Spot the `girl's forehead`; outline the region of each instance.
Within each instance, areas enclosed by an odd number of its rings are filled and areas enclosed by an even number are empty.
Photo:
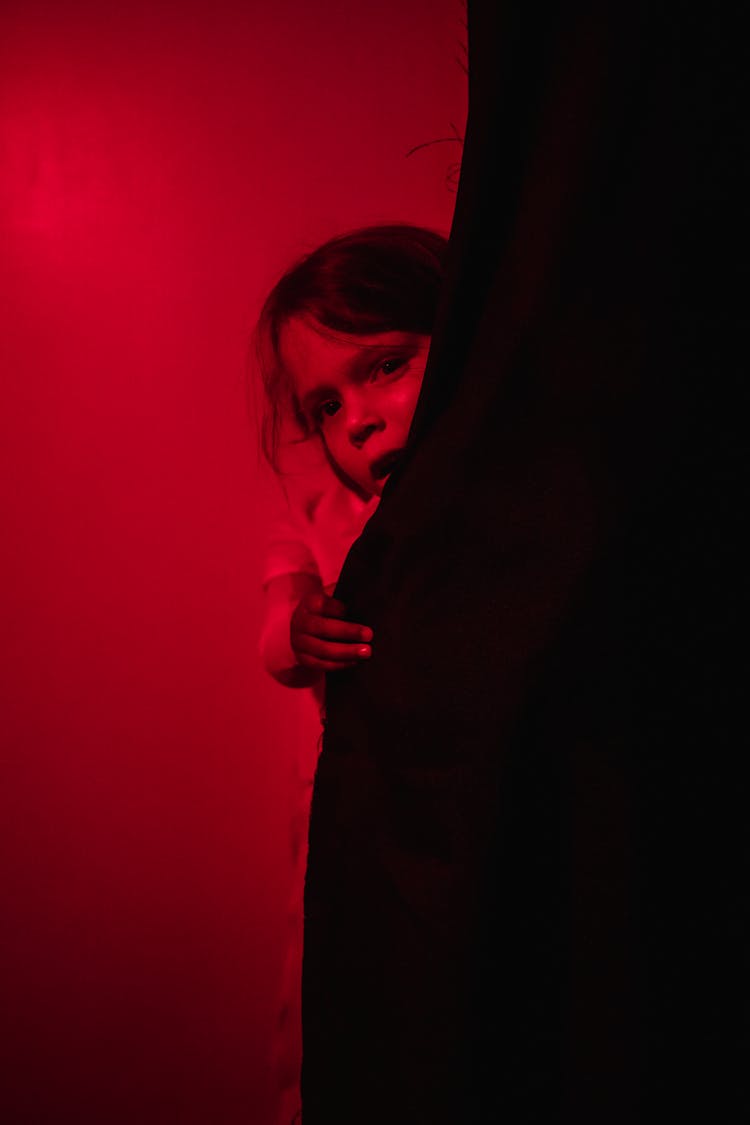
[[[384,332],[366,335],[355,335],[331,329],[308,317],[291,317],[282,327],[279,338],[279,350],[281,362],[297,387],[314,385],[322,379],[330,381],[337,376],[342,377],[349,373],[352,363],[360,356],[365,357],[374,350],[408,345],[422,338],[415,334],[401,331]]]
[[[280,335],[282,344],[297,350],[304,348],[309,350],[362,349],[382,346],[389,343],[407,342],[415,338],[416,334],[399,330],[364,334],[349,333],[331,328],[309,316],[300,315],[289,318],[282,327]]]

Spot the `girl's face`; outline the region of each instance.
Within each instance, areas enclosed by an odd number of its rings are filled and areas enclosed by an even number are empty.
[[[430,344],[430,336],[404,332],[390,332],[364,336],[341,333],[325,328],[311,318],[293,317],[282,328],[279,347],[281,360],[291,380],[301,409],[312,429],[319,432],[333,462],[366,496],[381,495],[386,480],[405,446],[421,387]]]

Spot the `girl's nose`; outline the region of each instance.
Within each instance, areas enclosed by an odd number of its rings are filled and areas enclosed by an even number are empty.
[[[382,420],[371,412],[366,414],[358,413],[350,416],[348,427],[349,439],[354,446],[358,448],[362,447],[369,438],[376,432],[382,429],[384,425]]]

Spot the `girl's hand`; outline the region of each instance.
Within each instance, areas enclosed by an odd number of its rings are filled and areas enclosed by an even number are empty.
[[[292,615],[290,625],[290,639],[292,648],[299,664],[304,667],[321,671],[333,671],[354,667],[371,656],[372,630],[365,626],[345,620],[346,607],[339,601],[319,591],[302,596]]]

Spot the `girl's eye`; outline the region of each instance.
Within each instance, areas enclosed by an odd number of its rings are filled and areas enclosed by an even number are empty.
[[[315,411],[316,420],[321,424],[326,417],[331,417],[337,413],[341,404],[336,400],[326,400],[317,407]]]
[[[393,374],[406,364],[407,360],[403,357],[394,357],[385,360],[378,367],[377,372],[384,375],[388,375]]]

